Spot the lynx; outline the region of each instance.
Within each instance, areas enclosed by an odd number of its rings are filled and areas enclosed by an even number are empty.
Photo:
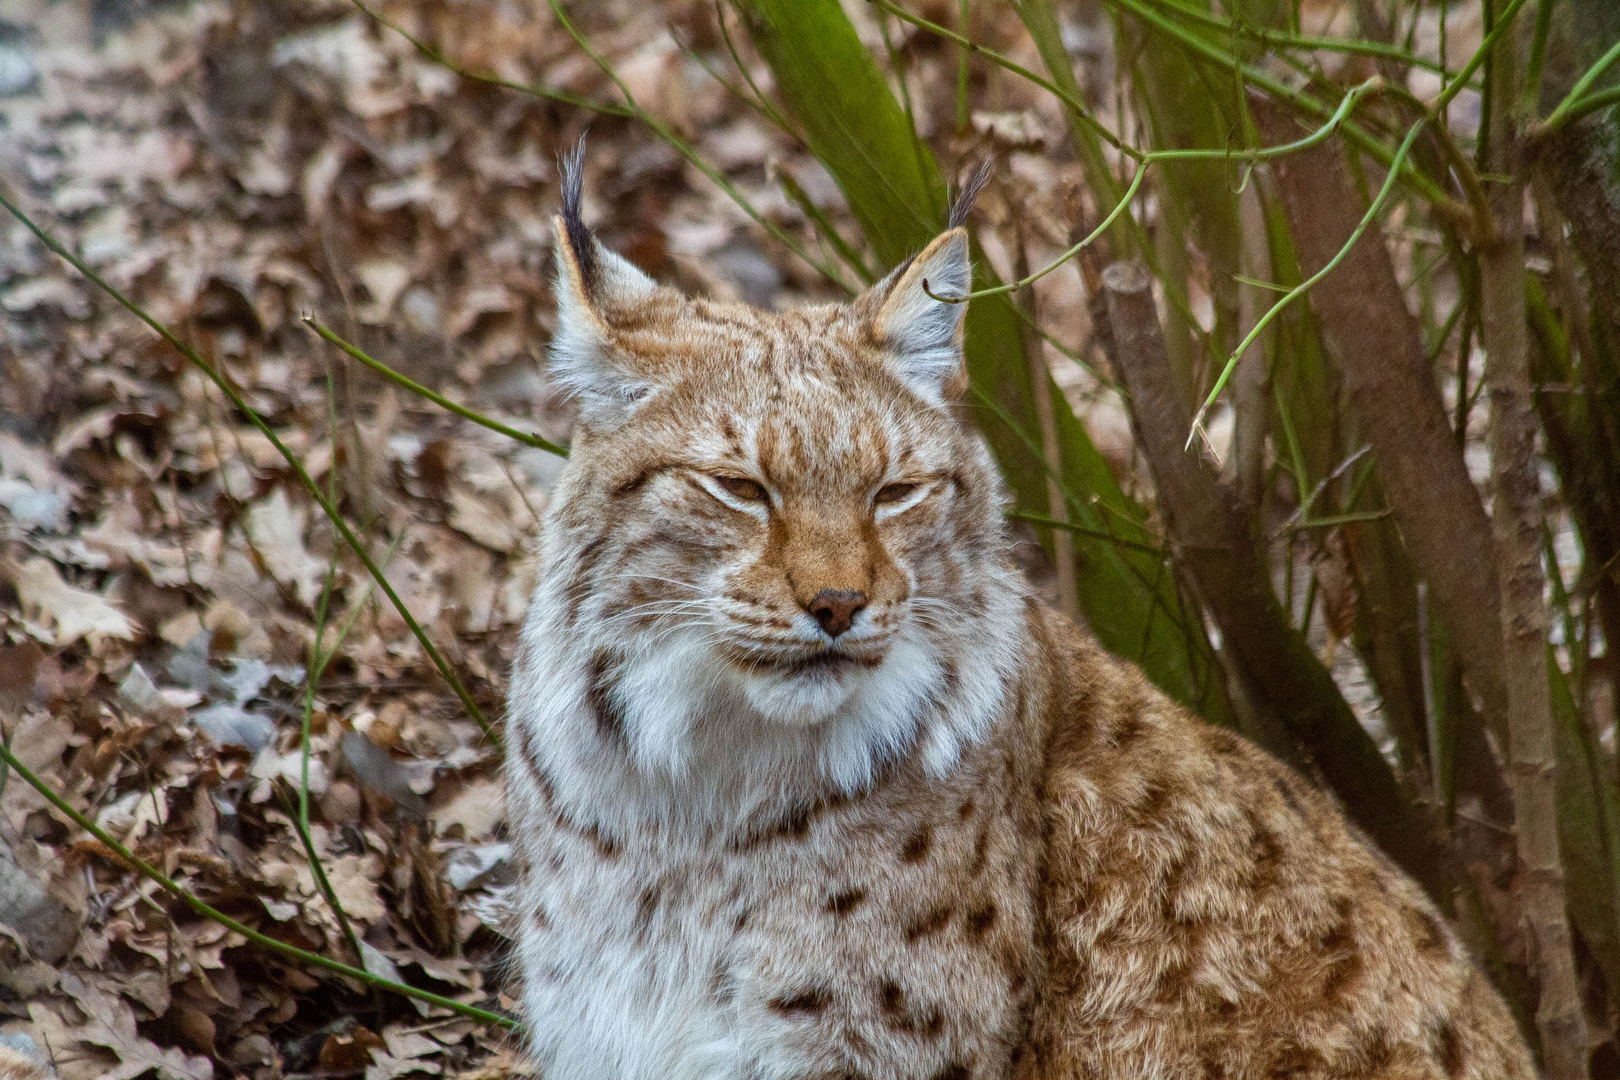
[[[1533,1078],[1533,1065],[1508,1012],[1421,890],[1356,833],[1324,795],[1240,737],[1197,721],[1031,593],[1009,559],[1001,482],[983,441],[961,417],[963,304],[940,301],[970,288],[970,255],[960,199],[947,232],[852,303],[773,312],[679,295],[599,244],[581,221],[578,156],[565,171],[552,376],[579,400],[578,431],[538,539],[540,578],[513,675],[509,715],[509,807],[524,869],[518,953],[532,1054],[547,1080],[988,1080],[995,1078]]]

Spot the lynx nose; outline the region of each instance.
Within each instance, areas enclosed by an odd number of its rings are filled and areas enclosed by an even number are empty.
[[[849,629],[856,614],[867,606],[867,597],[862,591],[823,589],[815,595],[806,606],[806,610],[816,617],[822,628],[827,634],[835,638]]]

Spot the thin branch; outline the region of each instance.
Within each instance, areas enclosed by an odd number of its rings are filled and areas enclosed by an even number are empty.
[[[1232,150],[1177,149],[1146,152],[1139,160],[1139,166],[1122,198],[1096,228],[1040,270],[1018,281],[996,287],[950,297],[933,294],[924,280],[924,291],[933,299],[948,303],[961,303],[977,298],[1020,290],[1056,270],[1097,240],[1132,203],[1151,164],[1168,161],[1207,160],[1240,161],[1251,164],[1273,160],[1313,146],[1328,138],[1341,127],[1359,99],[1364,95],[1380,91],[1384,85],[1381,79],[1372,78],[1350,90],[1326,123],[1305,137],[1278,146]],[[1252,335],[1238,351],[1239,356],[1258,334]],[[1285,296],[1279,307],[1289,302]]]

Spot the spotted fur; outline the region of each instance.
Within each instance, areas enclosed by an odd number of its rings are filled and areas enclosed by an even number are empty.
[[[967,238],[957,227],[852,304],[772,313],[685,297],[660,286],[559,218],[559,324],[553,370],[581,399],[581,422],[540,535],[541,576],[511,687],[508,780],[525,915],[517,942],[532,1051],[548,1080],[857,1080],[1395,1078],[1529,1080],[1533,1068],[1506,1011],[1421,891],[1353,832],[1329,801],[1241,738],[1196,722],[1063,618],[1033,601],[1008,559],[999,478],[982,441],[960,417],[962,307],[934,299],[968,287]]]
[[[41,1062],[8,1047],[0,1046],[0,1080],[51,1080],[54,1074]]]

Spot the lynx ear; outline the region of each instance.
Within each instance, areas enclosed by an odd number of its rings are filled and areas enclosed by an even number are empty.
[[[872,288],[871,295],[878,305],[871,325],[875,339],[886,350],[895,373],[919,396],[934,405],[958,398],[965,388],[961,333],[968,304],[949,300],[967,295],[972,285],[968,238],[965,228],[954,227],[937,237],[923,251]]]
[[[580,214],[583,138],[575,151],[563,160],[563,212],[553,219],[556,241],[557,275],[554,290],[557,302],[557,323],[550,350],[550,372],[555,382],[580,399],[582,422],[592,427],[620,415],[651,388],[651,382],[632,368],[610,343],[613,316],[658,289],[657,284],[626,259],[600,245],[584,224]]]

